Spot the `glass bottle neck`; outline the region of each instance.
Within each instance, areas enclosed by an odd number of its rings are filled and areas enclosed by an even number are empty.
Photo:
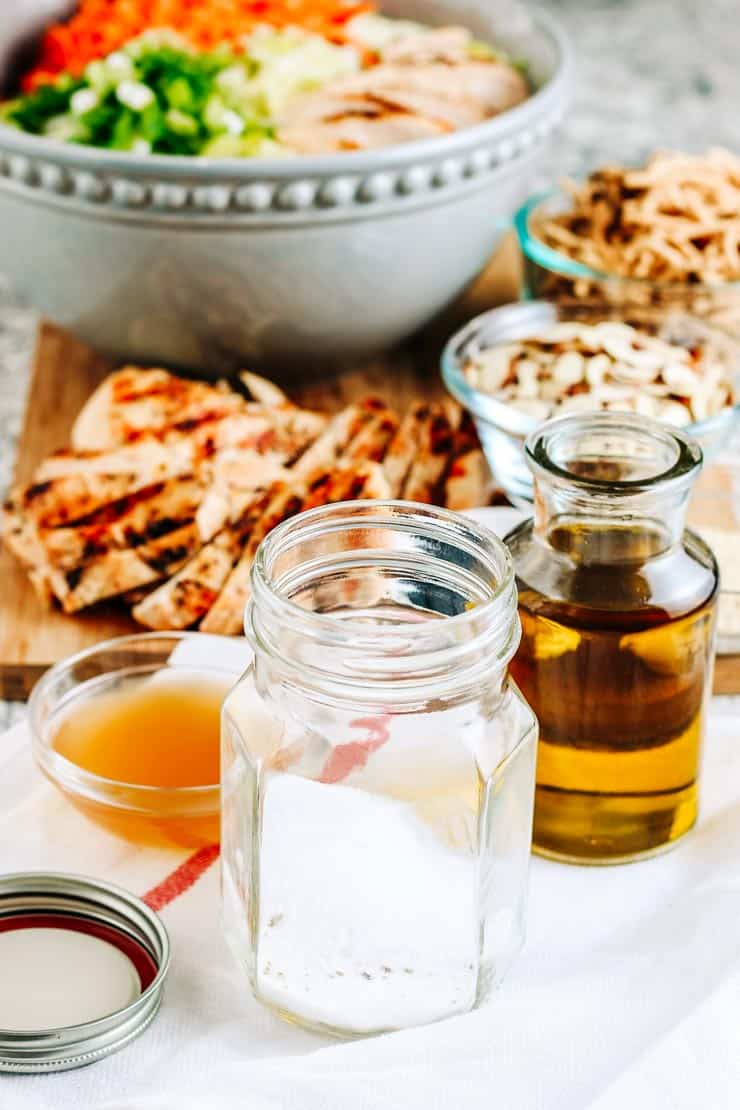
[[[617,564],[640,562],[670,550],[679,542],[684,530],[686,509],[691,487],[701,468],[702,454],[697,444],[679,432],[632,414],[611,412],[598,412],[561,417],[548,421],[529,438],[525,448],[529,465],[533,472],[535,493],[535,536],[578,563]]]
[[[536,485],[534,509],[534,531],[536,536],[550,547],[582,564],[619,564],[644,561],[669,551],[680,543],[684,531],[689,489],[613,499],[590,496],[540,480]]]

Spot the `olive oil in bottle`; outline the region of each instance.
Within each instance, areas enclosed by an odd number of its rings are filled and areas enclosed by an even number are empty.
[[[540,853],[576,862],[618,862],[661,851],[690,829],[697,816],[697,782],[706,703],[711,687],[715,606],[718,584],[716,564],[710,551],[694,534],[683,532],[683,508],[698,449],[690,443],[683,475],[615,479],[610,449],[619,450],[620,474],[629,469],[629,445],[637,435],[635,453],[644,468],[646,429],[631,427],[642,422],[615,413],[549,422],[537,436],[560,424],[606,424],[608,433],[598,448],[608,467],[605,479],[593,462],[594,436],[585,437],[592,457],[587,478],[577,454],[581,434],[572,437],[572,484],[558,474],[551,486],[542,447],[537,468],[537,516],[507,537],[517,573],[522,640],[510,671],[540,720],[533,844]]]

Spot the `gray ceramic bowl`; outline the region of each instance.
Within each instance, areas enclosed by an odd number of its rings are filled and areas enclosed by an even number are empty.
[[[576,319],[592,323],[605,318],[620,319],[625,314],[630,322],[670,341],[689,346],[695,343],[711,343],[732,370],[736,396],[740,396],[740,344],[730,335],[693,316],[679,312],[665,313],[655,308],[634,308],[624,313],[606,305],[574,312],[571,308],[542,300],[503,306],[482,314],[471,321],[451,338],[442,354],[442,376],[448,390],[472,415],[485,453],[496,481],[512,504],[530,511],[533,498],[532,475],[525,461],[524,441],[538,426],[535,418],[471,386],[463,372],[467,362],[479,350],[537,334],[557,321]],[[740,421],[739,402],[702,421],[682,428],[700,443],[706,460],[712,460],[728,444]]]
[[[63,144],[0,126],[0,220],[3,242],[1,266],[18,292],[47,315],[106,353],[134,360],[220,371],[245,363],[345,358],[376,352],[409,336],[453,300],[486,265],[507,220],[526,196],[568,102],[571,70],[570,49],[557,24],[539,10],[503,29],[487,0],[388,0],[383,11],[436,24],[458,21],[526,60],[538,91],[523,104],[483,124],[442,137],[364,153],[284,159],[220,160],[122,154]]]

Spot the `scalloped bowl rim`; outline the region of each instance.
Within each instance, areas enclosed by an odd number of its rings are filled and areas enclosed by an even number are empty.
[[[535,418],[517,410],[513,406],[471,386],[465,377],[459,353],[465,351],[468,345],[490,320],[503,311],[510,313],[511,309],[519,306],[523,309],[547,307],[557,311],[557,306],[548,301],[536,300],[527,302],[514,302],[488,310],[474,317],[448,340],[441,355],[441,370],[444,383],[449,392],[476,418],[506,433],[524,439],[542,423]],[[740,399],[707,419],[682,426],[680,430],[700,440],[733,424],[740,419]],[[685,312],[681,314],[685,319],[694,320],[703,327],[712,330],[703,320]],[[740,357],[740,345],[730,336],[722,332],[722,338],[737,347]],[[740,358],[734,376],[736,383],[740,383]]]
[[[317,156],[301,155],[284,158],[211,158],[196,156],[150,154],[144,155],[64,142],[24,132],[0,122],[0,154],[17,154],[40,157],[98,171],[123,172],[150,177],[174,175],[180,177],[270,177],[279,179],[330,175],[349,176],[391,166],[412,163],[421,158],[455,154],[497,138],[504,139],[524,129],[530,117],[539,118],[546,103],[566,90],[572,73],[573,53],[567,34],[555,18],[538,6],[528,8],[534,31],[544,31],[556,48],[557,58],[551,77],[525,101],[481,123],[440,136],[381,147],[370,151],[346,152]]]
[[[515,213],[513,221],[520,247],[524,256],[548,271],[570,277],[578,277],[600,282],[612,282],[643,289],[698,293],[705,291],[740,290],[740,279],[724,282],[702,282],[698,283],[662,282],[644,278],[626,276],[610,271],[597,270],[549,246],[533,232],[529,224],[530,218],[540,206],[556,196],[567,197],[563,189],[556,186],[531,195]]]

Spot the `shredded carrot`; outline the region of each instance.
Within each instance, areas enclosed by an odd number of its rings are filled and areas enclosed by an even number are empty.
[[[21,84],[24,92],[54,80],[62,73],[80,74],[89,62],[104,57],[147,30],[165,28],[177,30],[196,50],[210,50],[222,42],[240,50],[241,39],[259,24],[269,24],[276,27],[297,26],[319,34],[334,42],[346,41],[346,23],[357,14],[376,9],[373,0],[80,0],[76,13],[66,22],[50,26],[43,35],[35,64],[23,77]]]

